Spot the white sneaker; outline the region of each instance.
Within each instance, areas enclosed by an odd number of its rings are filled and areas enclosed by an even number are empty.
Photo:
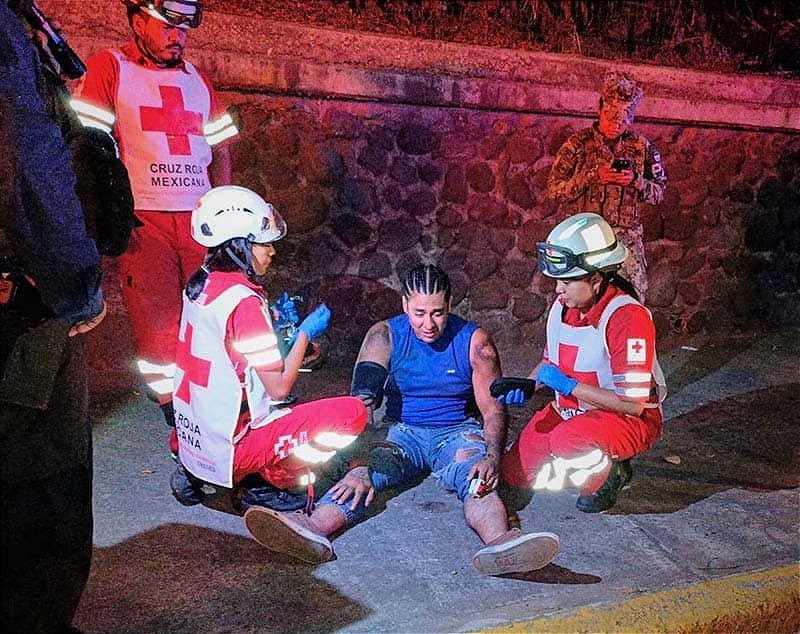
[[[306,517],[298,513],[285,513],[258,506],[252,506],[244,513],[244,525],[257,542],[270,550],[282,553],[311,564],[317,564],[336,559],[331,542],[327,538],[312,531],[305,523]]]
[[[558,536],[552,533],[533,533],[525,534],[516,528],[512,528],[503,535],[488,544],[473,556],[473,566],[481,573],[487,575],[499,575],[516,572],[525,572],[539,569],[550,563],[558,553],[560,548],[560,541]]]

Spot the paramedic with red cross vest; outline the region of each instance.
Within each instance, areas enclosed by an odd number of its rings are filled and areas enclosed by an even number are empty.
[[[544,243],[538,243],[539,267],[543,274],[556,280],[556,298],[547,317],[544,357],[529,375],[540,386],[553,388],[556,399],[535,414],[501,462],[501,472],[504,482],[500,495],[506,499],[510,514],[530,499],[532,491],[578,488],[577,508],[584,512],[602,512],[615,505],[618,493],[631,477],[630,458],[650,448],[660,436],[662,428],[661,395],[665,394],[664,379],[656,359],[654,323],[648,310],[636,300],[632,284],[616,273],[629,253],[602,216],[581,212],[556,225]],[[518,387],[498,396],[499,401],[514,405],[524,404],[526,397]]]
[[[174,397],[179,444],[180,465],[170,481],[174,495],[184,506],[203,502],[203,482],[232,489],[244,487],[255,475],[280,492],[308,495],[302,502],[313,505],[313,484],[337,452],[352,444],[367,425],[367,409],[359,397],[343,396],[312,401],[289,407],[282,405],[294,385],[309,342],[326,331],[331,311],[322,303],[300,323],[296,340],[282,357],[263,286],[264,278],[275,254],[273,243],[286,235],[286,225],[275,208],[249,189],[223,185],[204,194],[192,215],[192,237],[208,250],[202,266],[191,276],[184,295],[178,347]],[[248,496],[258,504],[271,504]]]
[[[220,103],[207,79],[183,56],[189,29],[200,26],[202,5],[196,0],[124,0],[134,38],[121,48],[103,50],[87,60],[87,72],[75,90],[72,104],[83,124],[112,132],[130,177],[136,214],[142,224],[134,229],[127,252],[119,258],[120,277],[124,301],[132,323],[137,349],[137,365],[151,398],[157,399],[169,425],[174,424],[172,397],[175,351],[181,308],[181,294],[189,275],[202,264],[204,249],[190,238],[190,215],[199,198],[213,186],[230,183],[230,159],[224,142],[239,133],[232,119]]]

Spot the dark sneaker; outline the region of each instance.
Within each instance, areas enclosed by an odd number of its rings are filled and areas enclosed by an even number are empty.
[[[185,506],[193,506],[202,502],[204,494],[200,485],[192,481],[182,466],[178,464],[170,479],[170,485],[172,493],[176,500]]]
[[[558,536],[552,533],[523,533],[518,529],[512,528],[499,538],[488,544],[473,556],[473,566],[481,573],[487,575],[500,575],[509,573],[533,571],[542,568],[551,562],[559,552],[560,542]]]
[[[630,459],[613,463],[613,464],[606,481],[597,492],[590,495],[582,495],[577,498],[576,506],[580,511],[588,513],[597,513],[610,509],[615,505],[619,491],[632,479],[632,468],[630,464]]]
[[[245,527],[257,542],[268,549],[285,554],[308,563],[317,564],[333,560],[335,556],[331,542],[325,537],[310,530],[308,517],[299,512],[293,513],[280,512],[257,506],[251,506],[244,514]]]
[[[306,507],[308,498],[307,492],[297,493],[279,489],[255,474],[251,474],[241,481],[236,490],[242,513],[252,506],[260,506],[279,511],[295,511]]]

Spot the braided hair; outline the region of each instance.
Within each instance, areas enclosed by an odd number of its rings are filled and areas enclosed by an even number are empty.
[[[433,295],[440,292],[444,293],[445,302],[449,302],[451,295],[451,285],[449,277],[445,271],[435,265],[429,264],[420,264],[411,269],[406,275],[403,285],[403,296],[409,299],[413,292],[426,295]]]

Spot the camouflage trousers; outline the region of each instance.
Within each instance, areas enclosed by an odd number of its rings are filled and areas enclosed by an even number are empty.
[[[632,283],[639,297],[640,302],[645,303],[646,293],[648,285],[646,270],[646,261],[643,240],[643,229],[641,225],[634,227],[612,227],[619,241],[623,243],[629,250],[630,254],[623,264],[620,272],[622,276]]]

